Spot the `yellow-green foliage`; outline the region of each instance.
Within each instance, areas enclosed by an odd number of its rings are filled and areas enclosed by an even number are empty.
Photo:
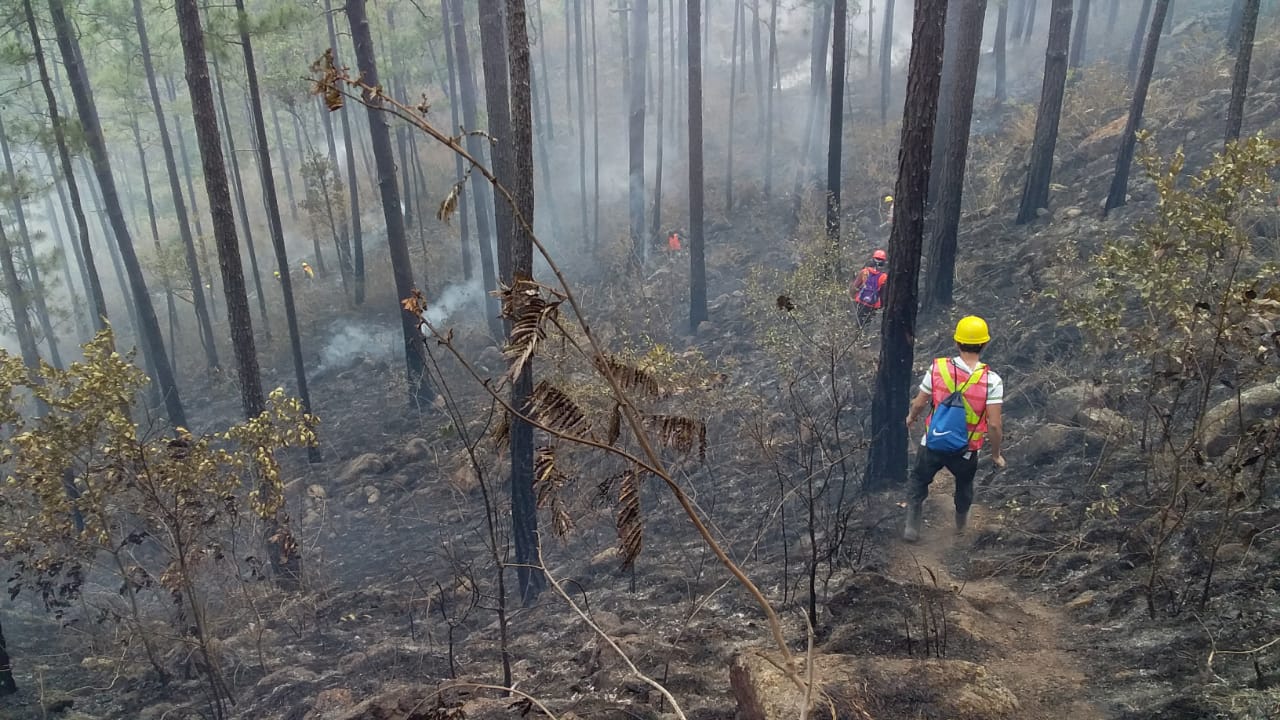
[[[115,351],[108,330],[84,346],[84,360],[62,371],[46,365],[32,371],[16,358],[0,351],[0,423],[8,433],[0,450],[6,480],[0,488],[0,546],[5,556],[18,561],[30,580],[49,578],[69,569],[92,565],[99,552],[113,553],[149,537],[163,555],[162,586],[178,590],[179,573],[219,553],[219,541],[228,524],[236,522],[245,496],[259,517],[274,517],[283,499],[282,483],[275,453],[282,448],[314,444],[316,419],[304,413],[300,403],[277,389],[269,395],[268,408],[261,416],[235,425],[224,432],[196,436],[181,427],[169,437],[140,426],[128,415],[130,404],[147,378]]]
[[[825,360],[833,352],[839,356],[859,338],[846,280],[834,278],[826,254],[826,244],[824,240],[810,244],[804,249],[799,263],[789,272],[767,269],[755,270],[749,278],[750,316],[762,347],[773,356],[781,373],[790,379],[810,371],[813,358]],[[847,267],[851,276],[862,267],[855,263]]]
[[[1270,202],[1273,174],[1280,165],[1280,140],[1255,137],[1230,146],[1205,169],[1190,176],[1184,175],[1184,156],[1178,151],[1168,163],[1161,163],[1144,144],[1139,160],[1156,187],[1159,200],[1154,218],[1140,226],[1136,237],[1112,239],[1088,264],[1090,281],[1068,298],[1068,308],[1080,327],[1107,345],[1161,353],[1184,363],[1203,350],[1231,339],[1246,341],[1253,333],[1256,319],[1275,312],[1280,293],[1276,264],[1253,254],[1252,233],[1240,222],[1250,211]]]

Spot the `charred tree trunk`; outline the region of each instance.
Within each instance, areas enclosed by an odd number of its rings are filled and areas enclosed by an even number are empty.
[[[152,189],[146,156],[136,116],[131,116],[131,128],[142,174],[142,185],[157,262],[163,255]],[[160,278],[165,294],[169,324],[169,346],[176,357],[177,348],[175,335],[176,317],[177,312],[172,283],[166,274]]]
[[[821,147],[817,141],[820,113],[827,86],[826,63],[830,26],[830,14],[824,12],[822,7],[816,4],[813,8],[810,67],[810,89],[802,148],[797,164],[797,173],[792,194],[792,224],[798,226],[806,182],[810,179],[810,164],[815,154],[814,148]]]
[[[926,307],[934,308],[951,305],[954,281],[958,228],[960,220],[967,156],[987,5],[987,0],[953,0],[947,15],[958,13],[957,32],[947,38],[947,42],[955,41],[954,71],[950,76],[955,85],[949,107],[939,107],[938,114],[947,116],[946,152],[941,158],[941,165],[932,168],[931,173],[941,179],[936,185],[938,193],[931,201],[933,205],[931,231],[928,246],[927,281],[924,300]]]
[[[46,292],[34,251],[29,228],[27,224],[23,198],[18,191],[18,179],[12,159],[5,129],[2,121],[0,121],[0,147],[13,196],[10,200],[17,224],[19,241],[22,247],[26,278],[30,282],[31,294],[34,298],[36,314],[48,349],[51,363],[58,368],[63,367],[58,345],[58,338],[53,328],[46,300]]]
[[[630,37],[629,138],[629,209],[631,242],[631,267],[637,272],[644,261],[647,235],[645,225],[645,94],[648,48],[648,0],[632,0],[629,24]]]
[[[846,52],[847,12],[847,0],[834,0],[833,9],[832,59],[829,131],[827,163],[826,228],[830,269],[834,277],[840,277],[840,256],[842,151]]]
[[[282,166],[282,172],[285,182],[290,211],[290,219],[296,223],[298,219],[297,205],[288,152],[281,129],[277,104],[273,102],[271,106],[271,116],[275,140]],[[301,154],[301,146],[297,149]]]
[[[1070,50],[1069,67],[1074,69],[1082,66],[1086,55],[1090,8],[1091,0],[1079,0],[1079,9],[1076,15],[1076,24],[1073,39]]]
[[[256,249],[248,213],[242,176],[220,71],[216,54],[211,59],[212,73],[218,101],[220,106],[226,146],[231,168],[230,176],[233,186],[242,229],[245,237],[244,244],[249,257],[265,339],[270,343],[272,339],[266,297],[261,279],[261,274],[256,255]],[[206,186],[210,170],[205,167]],[[190,71],[188,71],[188,84],[191,84]],[[229,307],[232,301],[229,297],[227,303]],[[205,151],[202,144],[201,148],[202,156]]]
[[[1002,105],[1007,99],[1007,66],[1006,62],[1008,30],[1008,6],[1000,3],[998,10],[993,51],[995,66],[995,84],[994,99],[997,105]]]
[[[84,296],[80,290],[87,290],[87,283],[83,283],[83,287],[77,289],[70,265],[70,258],[73,256],[79,259],[81,254],[77,245],[69,240],[73,232],[70,228],[71,219],[67,210],[64,196],[62,218],[66,224],[67,232],[63,233],[63,226],[59,224],[59,214],[54,207],[53,192],[46,192],[45,197],[45,212],[50,232],[58,247],[59,265],[68,300],[72,300],[70,310],[76,323],[77,337],[80,344],[92,339],[94,333],[89,320],[93,314],[92,308],[78,307],[73,299]],[[63,195],[51,157],[49,160],[48,177],[53,178],[59,196]],[[82,279],[85,275],[82,261],[78,266]]]
[[[496,289],[497,274],[495,270],[494,241],[490,214],[494,205],[494,192],[485,179],[472,172],[471,183],[474,194],[474,206],[480,262],[481,279],[486,293],[486,315],[492,337],[500,338],[505,335],[500,318],[496,300],[491,293]],[[484,140],[473,134],[478,128],[476,93],[474,77],[465,26],[462,0],[445,0],[449,5],[449,16],[454,36],[454,49],[460,84],[460,94],[464,126],[467,131],[465,141],[468,153],[481,161],[485,156]]]
[[[1249,0],[1233,0],[1228,20],[1228,26],[1226,36],[1228,51],[1232,53],[1239,53],[1241,41],[1243,33],[1243,23],[1245,15],[1245,6]]]
[[[762,55],[762,39],[760,29],[760,0],[751,0],[750,12],[751,18],[751,37],[752,61],[754,72],[757,124],[758,128],[757,135],[758,139],[762,139],[764,130],[763,120],[765,116],[764,99],[764,59]]]
[[[1248,89],[1251,61],[1259,12],[1260,0],[1246,0],[1241,26],[1241,33],[1233,76],[1233,81],[1227,120],[1226,140],[1228,144],[1239,139],[1243,122],[1244,108]]]
[[[427,409],[435,397],[423,355],[423,341],[418,328],[418,318],[400,308],[399,300],[410,297],[414,289],[414,278],[400,204],[390,132],[383,111],[381,97],[367,94],[364,99],[370,130],[370,139],[379,173],[379,184],[397,299],[396,310],[401,319],[410,403],[421,409]],[[378,75],[365,0],[346,0],[346,11],[351,28],[357,64],[365,81],[374,86],[378,85]]]
[[[256,417],[265,410],[253,331],[225,165],[199,11],[195,0],[177,0],[175,6],[184,59],[186,78],[212,222],[239,385],[243,412],[248,419]]]
[[[365,270],[360,209],[360,196],[355,161],[355,152],[350,125],[350,116],[346,108],[340,114],[347,171],[347,182],[346,187],[351,220],[350,225],[350,238],[354,292],[354,302],[357,306],[363,304],[365,297]],[[324,0],[324,6],[327,31],[331,48],[334,54],[334,63],[338,64],[339,48],[330,0]]]
[[[731,213],[733,208],[734,145],[737,93],[738,57],[738,50],[741,32],[740,28],[742,17],[742,0],[735,0],[733,15],[734,20],[730,55],[731,67],[729,90],[727,148],[727,164],[725,180],[725,202],[726,214]]]
[[[654,235],[661,235],[663,173],[664,165],[663,159],[664,149],[665,73],[664,63],[660,57],[657,66],[657,99],[655,179],[652,222],[650,226]],[[658,11],[657,28],[658,46],[661,50],[664,26],[663,0],[657,0]]]
[[[39,367],[40,357],[33,330],[30,321],[30,311],[26,292],[18,275],[11,245],[1,223],[0,226],[0,267],[3,271],[4,295],[8,298],[13,317],[13,322],[24,363],[28,368],[35,369]]]
[[[690,333],[696,334],[699,324],[708,319],[705,263],[704,210],[702,58],[700,0],[687,0],[687,34],[688,54],[687,59],[688,121],[688,173],[689,220],[688,235],[690,255]]]
[[[333,183],[321,176],[322,200],[325,204],[325,213],[335,247],[344,294],[349,299],[353,292],[350,241],[348,229],[349,217],[339,219],[334,216],[332,204],[329,200],[330,189],[336,195],[342,191],[341,168],[337,151],[332,119],[329,112],[322,99],[317,105],[326,142],[328,165],[332,169]],[[295,134],[300,134],[299,122],[295,116]]]
[[[94,169],[123,263],[140,324],[138,331],[154,365],[156,382],[171,423],[182,426],[187,425],[187,420],[143,273],[128,231],[115,185],[94,99],[80,55],[77,39],[66,16],[63,0],[49,0],[51,17]]]
[[[1136,75],[1141,57],[1145,33],[1151,13],[1153,0],[1143,0],[1138,22],[1135,31],[1126,68],[1127,76],[1131,83],[1136,82]]]
[[[1009,0],[1004,6],[1012,16],[1012,26],[1010,30],[1010,35],[1013,40],[1021,40],[1025,23],[1027,0]]]
[[[514,149],[511,139],[509,77],[505,29],[501,0],[479,0],[479,21],[482,61],[489,135],[495,139],[491,155],[494,174],[502,184],[507,184],[513,173]],[[497,241],[497,264],[500,278],[511,278],[510,261],[510,243],[513,236],[513,208],[495,193],[493,206]]]
[[[895,6],[895,0],[886,0],[883,15],[880,55],[880,112],[882,124],[887,123],[889,106],[892,87],[891,82],[892,66],[893,29]]]
[[[1053,0],[1043,84],[1029,169],[1016,224],[1025,224],[1035,219],[1042,208],[1048,208],[1053,162],[1067,74],[1067,55],[1070,36],[1072,9],[1071,0]]]
[[[583,19],[582,0],[573,0],[573,12],[576,47],[577,113],[578,126],[577,130],[579,157],[579,182],[582,235],[585,241],[589,234],[587,179],[587,147],[585,85],[585,39],[583,27]],[[661,149],[659,149],[659,187],[661,182]],[[544,76],[541,81],[545,83],[550,80]],[[552,188],[548,187],[547,192],[549,196]],[[655,216],[661,211],[655,208]],[[543,166],[547,164],[544,157]],[[659,93],[661,94],[661,80]],[[661,62],[659,66],[661,73]]]
[[[212,276],[214,271],[206,243],[204,230],[193,184],[181,113],[175,113],[175,132],[177,136],[185,181],[186,192],[191,204],[191,216],[194,220],[194,225],[199,252],[199,260],[210,277],[205,280],[204,290],[208,291],[209,311],[212,323],[213,317],[217,312],[216,291]],[[171,76],[166,75],[166,81],[170,102],[176,102],[176,90]]]
[[[118,246],[105,209],[102,197],[87,159],[81,154],[79,161],[81,174],[89,191],[89,197],[92,203],[92,212],[97,216],[103,244],[107,247],[116,284],[127,312],[129,332],[134,335],[135,342],[141,349],[141,354],[149,376],[155,378],[146,344],[142,339],[139,332],[140,323],[133,297],[128,288],[128,281],[120,256]],[[120,326],[113,323],[117,338],[123,337]]]
[[[458,64],[455,58],[452,24],[450,17],[450,4],[448,0],[440,0],[442,22],[445,47],[452,128],[455,133],[461,125],[461,103],[458,78]],[[473,276],[470,232],[468,211],[470,203],[468,193],[459,193],[458,210],[460,229],[460,247],[464,278],[469,283]],[[464,172],[462,157],[454,153],[455,175],[460,181]]]
[[[193,306],[205,351],[207,367],[211,370],[219,367],[215,337],[213,333],[210,315],[204,296],[205,289],[177,170],[175,155],[170,141],[151,56],[150,47],[141,0],[133,0],[134,17],[140,43],[139,47],[162,148],[171,196],[184,252],[192,294]],[[172,288],[166,289],[172,303]],[[155,243],[159,246],[158,230]]]
[[[521,221],[515,224],[511,244],[511,284],[533,278],[533,250],[531,230],[534,222],[535,203],[533,182],[530,59],[525,0],[506,0],[510,75],[511,142],[514,152],[510,191]],[[518,418],[512,418],[510,430],[513,536],[521,596],[525,606],[531,605],[546,584],[540,565],[537,530],[537,506],[534,488],[534,454],[532,426]],[[531,362],[527,362],[512,387],[511,403],[525,414],[531,413],[533,387]]]
[[[555,137],[553,111],[550,98],[550,77],[548,69],[545,37],[542,8],[542,0],[537,0],[536,4],[537,20],[537,30],[540,41],[538,41],[540,57],[543,96],[548,141]],[[594,14],[594,0],[590,3]],[[464,17],[459,21],[465,21]]]
[[[873,396],[871,426],[878,429],[872,438],[864,489],[875,491],[905,483],[907,464],[907,430],[904,423],[913,378],[912,371],[916,319],[918,308],[918,282],[924,227],[925,200],[928,191],[935,118],[939,91],[947,0],[916,0],[908,75],[908,84],[899,157],[899,171],[894,193],[896,208],[888,249],[890,259],[879,363]]]
[[[246,76],[254,140],[257,148],[260,183],[264,197],[270,235],[279,273],[298,394],[305,412],[310,414],[312,410],[291,280],[290,270],[279,207],[251,38],[248,31],[248,19],[243,0],[236,0],[235,4],[239,19],[238,26]],[[301,570],[296,553],[275,553],[294,562],[273,562],[276,571],[292,583],[299,582]],[[318,448],[312,445],[308,449],[309,459],[313,464],[322,460]],[[317,263],[323,273],[323,265],[317,246]]]
[[[1145,105],[1152,76],[1159,44],[1169,5],[1169,0],[1156,0],[1155,8],[1147,38],[1141,66],[1135,87],[1130,109],[1124,132],[1121,136],[1115,171],[1103,212],[1104,217],[1112,210],[1127,203],[1127,186],[1136,144],[1138,131],[1141,127]]]
[[[31,0],[23,0],[23,10],[28,31],[31,37],[33,54],[36,61],[57,149],[61,171],[65,182],[75,223],[75,244],[79,251],[78,258],[83,264],[87,289],[96,332],[106,328],[107,318],[107,308],[90,241],[87,219],[72,165],[64,124],[53,89],[41,38],[36,23]],[[69,232],[71,223],[69,217],[68,224]]]
[[[960,30],[959,23],[961,14],[956,6],[968,0],[953,0],[952,6],[955,10],[948,13],[947,21],[944,31],[943,64],[938,103],[940,109],[935,121],[935,134],[932,152],[930,183],[926,204],[926,238],[932,225],[933,209],[939,194],[939,186],[944,157],[947,153],[957,85],[957,50],[959,46],[957,39]]]
[[[598,74],[599,60],[597,44],[596,2],[589,2],[590,12],[592,55],[592,63],[593,141],[593,214],[591,236],[591,248],[598,247],[600,230],[600,111]],[[550,128],[548,119],[549,136]]]
[[[767,92],[765,113],[764,164],[764,180],[763,193],[766,199],[772,197],[773,179],[774,108],[776,90],[778,85],[777,78],[777,36],[776,29],[779,0],[771,0],[771,13],[769,27],[769,39],[768,64],[769,82]]]
[[[1025,25],[1024,28],[1024,33],[1022,37],[1022,43],[1025,44],[1029,42],[1034,34],[1035,22],[1038,14],[1037,5],[1037,0],[1029,0]]]

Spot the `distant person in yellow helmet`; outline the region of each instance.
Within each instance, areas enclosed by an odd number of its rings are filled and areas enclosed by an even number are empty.
[[[882,220],[881,227],[891,226],[893,221],[894,207],[894,197],[891,195],[885,195],[883,199],[883,205],[880,209],[880,215]]]
[[[965,529],[972,500],[979,451],[989,436],[992,460],[999,469],[1007,464],[1001,453],[1003,439],[1002,408],[1004,389],[1001,377],[980,361],[980,354],[990,340],[988,325],[981,317],[967,315],[957,323],[954,335],[959,354],[953,357],[936,358],[923,377],[906,419],[908,429],[931,407],[910,483],[904,539],[912,543],[919,538],[923,503],[935,474],[945,467],[955,478],[955,523],[958,534]]]
[[[301,265],[304,275],[307,280],[313,280],[315,275],[313,268],[307,262],[303,261]]]

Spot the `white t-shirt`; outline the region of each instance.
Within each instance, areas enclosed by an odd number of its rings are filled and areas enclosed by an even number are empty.
[[[998,405],[1003,403],[1003,382],[1000,376],[988,366],[985,372],[988,390],[987,397],[987,405]],[[920,392],[932,395],[932,386],[933,362],[924,374],[919,387]],[[965,363],[961,357],[957,356],[951,359],[957,369],[969,376],[974,370]],[[926,436],[922,434],[921,445],[925,445]]]

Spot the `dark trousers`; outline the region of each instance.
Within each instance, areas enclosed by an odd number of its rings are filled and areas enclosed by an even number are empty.
[[[864,329],[869,325],[877,310],[876,308],[860,303],[855,303],[856,307],[856,319],[859,327]]]
[[[945,454],[936,452],[922,446],[918,450],[910,486],[910,503],[918,505],[925,500],[934,477],[943,467],[951,472],[955,479],[955,510],[960,513],[967,513],[973,501],[974,485],[978,462],[978,451],[972,451],[967,453]]]

